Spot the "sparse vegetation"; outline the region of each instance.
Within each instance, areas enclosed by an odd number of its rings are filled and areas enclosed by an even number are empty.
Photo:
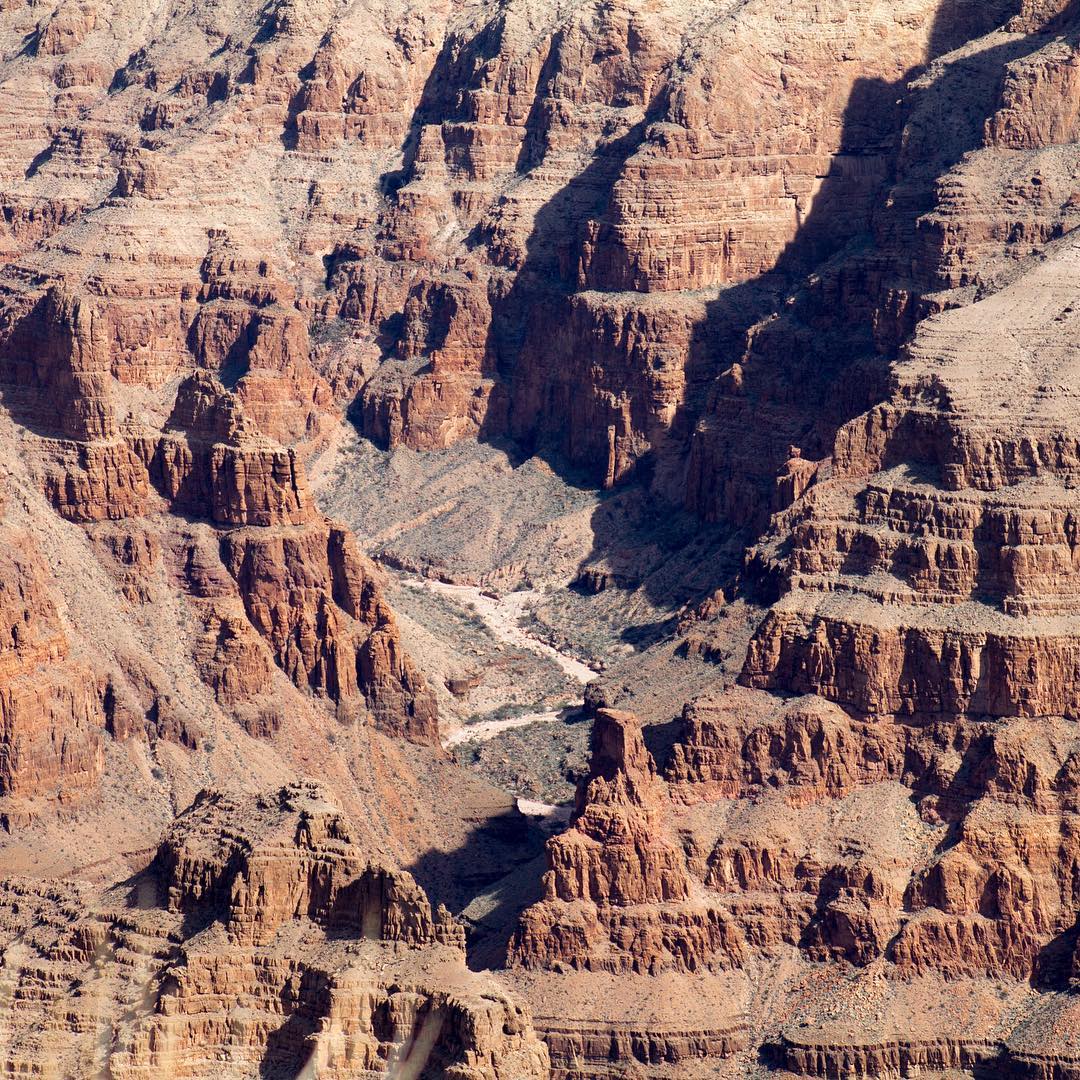
[[[590,723],[581,719],[555,724],[540,723],[510,730],[484,742],[466,742],[455,748],[455,759],[461,764],[474,769],[516,796],[558,805],[573,799],[578,778],[586,772]]]

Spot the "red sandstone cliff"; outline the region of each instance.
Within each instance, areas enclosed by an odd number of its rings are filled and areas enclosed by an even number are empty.
[[[591,770],[580,791],[576,816],[567,832],[549,841],[543,900],[526,911],[510,948],[510,961],[528,967],[564,964],[595,970],[659,972],[667,968],[685,969],[737,963],[743,956],[738,930],[692,890],[683,855],[669,839],[663,813],[665,796],[635,719],[631,715],[601,709],[593,726]]]
[[[1063,0],[559,4],[161,3],[144,11],[119,0],[64,0],[50,9],[13,1],[0,10],[0,439],[5,461],[0,529],[0,794],[12,861],[32,869],[66,829],[69,851],[92,836],[114,877],[211,777],[234,793],[323,772],[357,820],[299,788],[253,803],[231,793],[197,800],[130,895],[25,879],[8,885],[13,1071],[56,1060],[65,1073],[209,1075],[224,1053],[244,1069],[347,1075],[430,1061],[454,1080],[542,1075],[547,1065],[523,1011],[463,969],[460,929],[385,852],[431,856],[448,814],[466,861],[474,808],[443,758],[422,656],[408,657],[377,568],[311,501],[305,464],[346,410],[376,442],[433,453],[474,438],[507,440],[605,488],[637,483],[749,547],[740,577],[679,622],[687,653],[717,663],[717,679],[684,708],[681,734],[659,772],[636,719],[615,709],[596,714],[590,770],[568,829],[549,841],[542,897],[521,915],[505,975],[539,996],[559,978],[722,988],[745,1019],[644,1033],[637,1017],[551,1016],[546,1030],[559,1077],[756,1055],[801,1076],[957,1070],[977,1075],[1068,1077],[1080,1068],[1070,990],[1077,976],[1078,462],[1076,407],[1077,13]],[[717,629],[729,600],[756,623],[747,649]]]

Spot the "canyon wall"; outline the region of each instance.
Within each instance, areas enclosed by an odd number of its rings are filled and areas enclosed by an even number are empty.
[[[26,881],[8,881],[0,900],[6,971],[13,999],[5,1011],[4,1068],[11,1072],[80,1074],[105,1065],[114,1076],[204,1076],[223,1067],[247,1075],[381,1076],[394,1069],[461,1080],[506,1080],[547,1076],[548,1055],[531,1028],[529,1013],[490,984],[478,983],[465,968],[462,932],[443,908],[434,909],[408,873],[374,863],[352,842],[348,823],[324,791],[311,784],[297,784],[245,801],[206,791],[175,824],[148,869],[131,881],[95,897],[41,889]],[[64,1008],[70,984],[83,986]]]
[[[778,1068],[803,1076],[937,1072],[1056,1078],[1080,1072],[1076,1025],[1080,669],[1076,317],[1080,15],[1065,0],[807,0],[437,3],[65,0],[0,9],[0,815],[3,885],[6,1069],[29,1073],[207,1076],[225,1059],[244,1074],[435,1075],[461,1080]],[[589,690],[590,760],[568,826],[548,840],[542,881],[476,833],[522,816],[446,757],[423,655],[411,656],[370,545],[316,507],[309,478],[336,462],[345,417],[379,447],[428,460],[493,442],[515,462],[537,455],[565,482],[643,493],[745,555],[735,577],[718,567],[710,600],[676,611],[668,638]],[[468,889],[513,924],[501,973],[469,971],[464,928],[439,901]],[[667,705],[639,717],[619,705],[660,670],[683,706],[672,745],[661,747]],[[681,1001],[725,999],[712,1018],[634,1015],[647,986]],[[548,1002],[571,987],[534,1025],[519,999]],[[622,590],[616,576],[595,576],[596,592]]]

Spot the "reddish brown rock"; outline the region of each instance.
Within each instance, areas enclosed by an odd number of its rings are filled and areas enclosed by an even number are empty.
[[[4,543],[0,559],[0,795],[31,796],[89,787],[96,781],[104,766],[102,745],[106,720],[103,704],[105,689],[104,680],[84,663],[69,658],[69,646],[48,588],[48,576],[26,535],[20,536],[9,528],[3,530]]]
[[[434,701],[426,684],[399,646],[393,615],[381,597],[373,565],[359,554],[352,536],[339,528],[317,526],[265,535],[257,530],[228,533],[223,542],[223,560],[236,582],[251,624],[268,640],[278,664],[294,682],[330,696],[346,718],[358,707],[370,709],[380,729],[424,742],[437,742],[438,728]]]
[[[206,624],[195,653],[195,660],[205,681],[211,686],[218,702],[226,706],[233,706],[256,699],[269,688],[272,670],[272,662],[263,643],[249,621],[240,614],[212,609],[207,613]]]
[[[197,615],[206,623],[190,657],[220,705],[256,732],[272,731],[281,712],[266,704],[271,655],[300,688],[329,696],[343,719],[371,713],[380,729],[422,742],[437,743],[436,706],[422,678],[402,649],[392,615],[380,596],[372,565],[362,560],[348,535],[325,522],[310,500],[297,450],[272,443],[249,415],[244,384],[232,393],[210,373],[196,371],[182,380],[167,414],[157,414],[158,430],[128,419],[120,430],[111,404],[122,382],[157,379],[159,369],[133,367],[132,355],[149,348],[168,328],[121,321],[122,312],[98,299],[73,298],[53,288],[23,320],[7,344],[14,356],[29,348],[32,367],[11,367],[15,398],[32,418],[34,401],[50,401],[59,405],[57,426],[66,439],[31,442],[32,461],[47,497],[65,518],[79,523],[122,522],[106,545],[112,572],[129,600],[146,603],[156,591],[148,567],[140,571],[137,533],[154,549],[163,542],[137,525],[140,518],[166,511],[206,520],[223,530],[241,525],[266,532],[218,536],[232,575],[230,581],[217,553],[201,560],[192,585],[195,596],[237,596],[244,604],[228,611],[211,608]],[[242,346],[247,359],[265,373],[279,362],[292,371],[300,361],[276,354],[267,328],[277,326],[289,341],[296,338],[295,324],[261,308],[259,327]],[[256,273],[252,283],[237,260],[223,268],[223,256],[206,274],[219,294],[262,305],[273,286]],[[205,332],[196,342],[206,361],[215,360]],[[140,730],[140,720],[111,725],[116,733]],[[265,402],[282,400],[264,381]],[[167,730],[189,731],[192,723],[182,719]],[[143,701],[162,697],[157,683]],[[269,639],[269,655],[254,631]],[[117,570],[115,559],[132,568]]]
[[[156,864],[167,888],[167,908],[181,913],[209,903],[221,906],[224,929],[237,944],[269,944],[283,923],[299,915],[329,927],[378,940],[401,941],[414,946],[438,943],[464,949],[464,933],[443,907],[433,912],[422,891],[407,874],[369,863],[354,848],[348,824],[335,805],[311,783],[274,792],[255,803],[246,822],[239,803],[219,794],[204,793],[179,820],[159,851]],[[233,833],[240,821],[242,832]]]
[[[296,785],[243,801],[205,792],[178,818],[150,867],[124,886],[80,895],[70,888],[44,893],[11,881],[0,887],[0,931],[21,1005],[8,1018],[4,1068],[43,1067],[46,1060],[74,1068],[97,1052],[117,1076],[134,1077],[150,1071],[208,1077],[223,1066],[296,1073],[308,1068],[342,1080],[361,1071],[384,1071],[388,1063],[478,1080],[539,1080],[547,1075],[547,1054],[531,1028],[529,1013],[486,978],[465,968],[462,932],[443,909],[434,909],[408,873],[373,862],[351,841],[349,824],[323,791],[310,785]],[[69,1009],[55,1010],[59,987],[46,977],[49,972],[96,987]],[[94,1038],[107,1027],[111,1035],[104,1050]],[[127,1012],[136,999],[144,1006]]]
[[[628,714],[601,709],[593,728],[590,773],[579,794],[578,807],[570,830],[548,842],[548,871],[544,877],[545,898],[525,912],[510,947],[511,962],[527,967],[566,965],[594,970],[655,972],[671,968],[686,970],[737,963],[742,957],[742,937],[723,913],[691,897],[691,885],[681,852],[664,835],[664,792],[642,739],[639,723]]]
[[[232,787],[318,770],[352,794],[387,847],[401,846],[435,882],[484,847],[467,829],[428,838],[429,812],[455,784],[430,785],[427,750],[381,743],[378,731],[436,742],[434,703],[359,546],[315,510],[303,473],[346,407],[380,444],[430,453],[470,439],[506,440],[604,488],[637,483],[713,525],[720,544],[753,543],[739,580],[699,558],[691,590],[712,600],[679,613],[682,654],[617,658],[610,682],[665,724],[697,685],[662,777],[626,714],[600,712],[591,770],[569,829],[551,841],[544,899],[528,908],[512,944],[513,975],[539,995],[557,965],[567,976],[707,978],[751,1017],[748,1025],[647,1026],[636,1018],[584,1017],[549,1027],[561,1074],[706,1071],[778,1034],[778,1064],[807,1075],[943,1070],[1051,1077],[1076,1072],[1066,989],[1076,977],[1077,480],[1080,458],[1075,409],[1076,9],[1060,0],[551,4],[162,5],[148,21],[115,4],[2,5],[0,317],[5,459],[17,476],[10,556],[0,566],[2,751],[0,777],[13,857],[33,867],[38,833],[16,836],[28,800],[106,782],[138,804],[140,823],[98,815],[105,838],[158,828],[204,774]],[[351,849],[340,820],[292,792],[253,811],[243,799],[203,800],[201,826],[169,841],[172,906],[138,895],[82,921],[66,888],[15,888],[20,947],[6,957],[18,1030],[8,1070],[124,1074],[299,1073],[309,1062],[326,1076],[427,1068],[458,1080],[540,1076],[545,1064],[520,1013],[460,972],[459,933],[407,876]],[[637,608],[639,596],[602,549],[578,578],[612,614]],[[489,909],[523,888],[482,883]],[[79,928],[39,949],[58,922]]]

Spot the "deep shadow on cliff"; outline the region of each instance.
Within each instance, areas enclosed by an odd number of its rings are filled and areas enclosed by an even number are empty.
[[[767,274],[716,291],[692,331],[683,369],[687,386],[668,430],[616,477],[616,487],[643,489],[653,501],[659,530],[668,532],[672,513],[685,511],[695,522],[686,535],[705,549],[692,554],[682,542],[666,546],[663,573],[646,566],[601,586],[643,591],[652,603],[673,609],[730,588],[740,568],[739,554],[792,495],[777,482],[792,454],[810,462],[828,458],[837,429],[887,397],[891,363],[921,316],[920,296],[940,287],[929,270],[913,268],[918,219],[934,206],[936,182],[982,142],[984,123],[996,106],[1005,66],[1070,23],[1075,3],[1046,30],[952,62],[924,87],[909,86],[927,67],[913,67],[898,81],[856,80],[844,111],[839,149],[797,233]],[[537,210],[521,264],[505,291],[495,275],[483,373],[496,386],[479,438],[506,449],[514,461],[538,454],[569,484],[598,487],[611,478],[610,433],[625,421],[592,385],[588,341],[559,352],[547,344],[572,318],[586,229],[609,209],[615,185],[630,158],[652,139],[650,125],[665,118],[669,103],[660,91],[640,122],[602,144],[587,165]],[[455,94],[499,47],[491,25],[461,49],[448,40],[428,79],[403,148],[403,167],[383,180],[390,196],[412,171],[422,126],[464,119],[461,95]],[[942,0],[929,39],[928,62],[999,26],[1019,9],[1018,1]],[[547,149],[545,102],[553,90],[558,70],[554,45],[540,73],[516,169],[523,177],[543,162]],[[613,495],[594,514],[592,551],[582,564],[583,577],[627,541],[628,528]],[[673,570],[684,551],[688,567],[710,558],[713,572],[673,586]],[[663,622],[629,630],[638,648],[663,637],[671,628]],[[880,318],[889,290],[911,297],[900,313]],[[627,406],[636,434],[646,429],[645,402],[631,400]],[[478,229],[469,242],[482,249],[486,239]]]
[[[407,868],[433,902],[442,902],[457,916],[477,897],[488,898],[482,918],[467,921],[467,955],[470,968],[480,970],[503,966],[507,943],[522,910],[539,898],[546,833],[514,807],[499,815],[476,822],[465,841],[459,848],[449,851],[433,849],[421,856]]]
[[[736,547],[760,534],[786,501],[776,482],[793,452],[810,461],[828,459],[838,429],[888,396],[890,367],[922,314],[918,297],[941,287],[938,281],[914,271],[918,219],[934,207],[937,182],[983,141],[984,124],[996,108],[1006,66],[1071,25],[1079,6],[1074,3],[1044,31],[1004,43],[947,65],[937,79],[922,87],[909,86],[927,67],[912,68],[898,83],[866,78],[856,81],[844,112],[841,146],[804,222],[769,274],[720,290],[695,328],[687,359],[688,392],[672,425],[672,439],[685,465],[685,506],[701,520],[700,531]],[[1000,25],[1018,5],[984,5],[955,0],[941,4],[931,37],[930,60]],[[594,549],[585,564],[602,559],[620,540],[621,528],[600,511],[593,517]],[[890,286],[906,291],[913,298],[903,317],[883,330],[879,315]],[[696,600],[732,583],[739,560],[718,560],[716,579]],[[640,458],[628,482],[649,485],[657,462],[655,448]],[[868,187],[859,178],[874,157],[881,163],[875,183]],[[639,583],[656,603],[665,600],[647,576]],[[658,496],[658,516],[664,518],[663,497]],[[548,459],[558,467],[557,452]]]
[[[702,408],[689,401],[683,429],[693,431],[687,449],[687,502],[704,520],[741,526],[757,536],[787,500],[776,482],[792,454],[813,461],[829,458],[837,429],[888,395],[890,366],[921,315],[917,298],[941,284],[914,271],[918,219],[934,207],[936,184],[964,155],[982,144],[984,122],[994,110],[1006,64],[1034,48],[1032,38],[1009,42],[945,67],[940,77],[921,89],[910,85],[926,68],[913,68],[895,84],[877,79],[856,80],[845,109],[840,147],[805,220],[768,275],[719,292],[695,330],[690,352],[714,379]],[[958,1],[941,5],[931,37],[930,59],[1000,25],[1006,5],[976,5]],[[888,290],[898,285],[914,297],[905,317],[883,330],[880,315]]]

